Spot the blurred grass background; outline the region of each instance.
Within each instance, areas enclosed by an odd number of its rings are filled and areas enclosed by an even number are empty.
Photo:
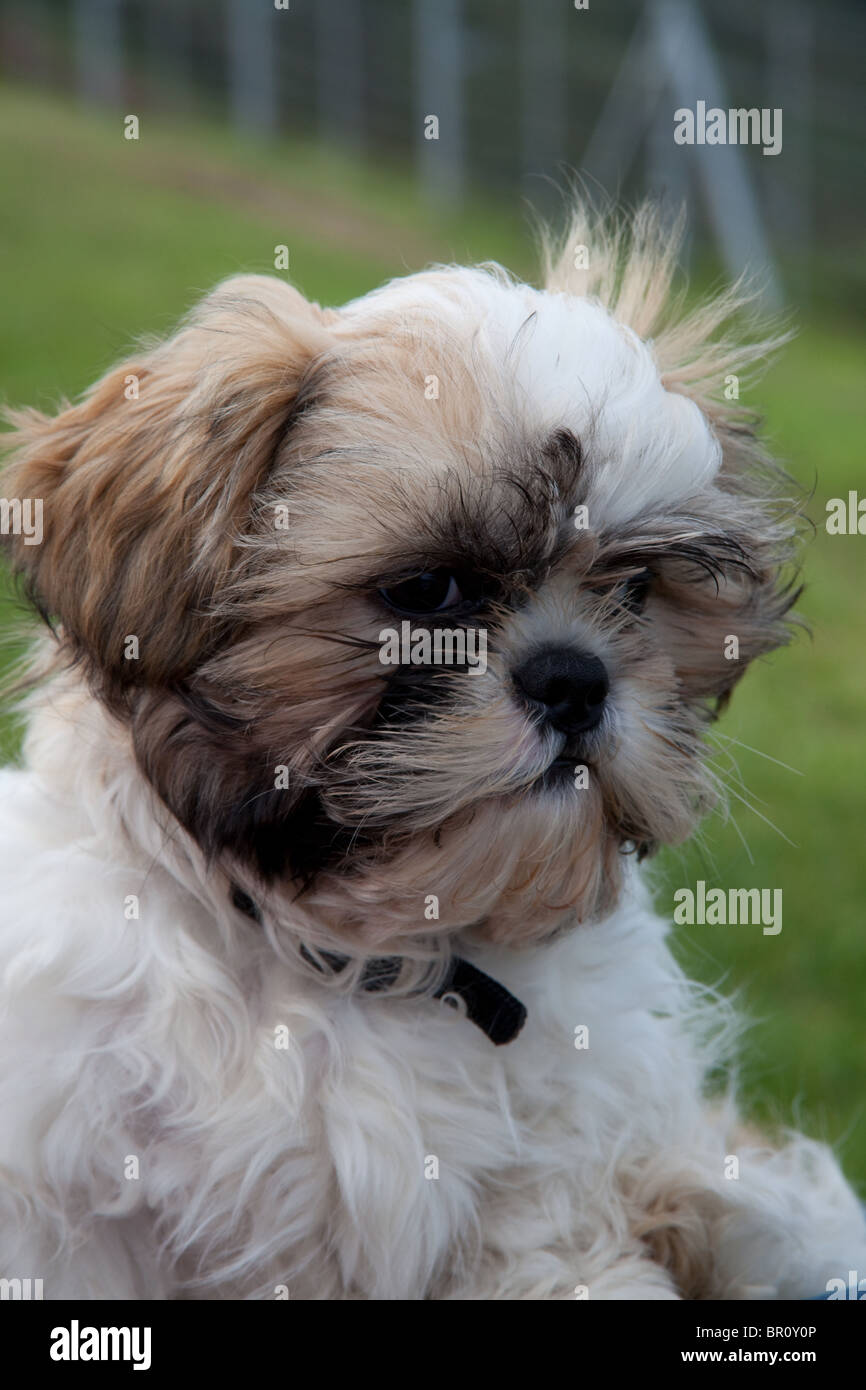
[[[749,926],[682,928],[678,937],[680,954],[696,976],[738,992],[752,1020],[743,1085],[754,1110],[765,1119],[796,1122],[838,1144],[849,1173],[866,1185],[866,1044],[862,1019],[866,988],[862,919],[866,895],[866,854],[862,843],[863,771],[866,766],[862,538],[827,536],[822,523],[826,498],[847,495],[862,448],[862,404],[866,346],[838,306],[825,316],[817,292],[798,336],[757,392],[777,454],[814,497],[817,533],[805,556],[806,591],[801,610],[815,632],[753,669],[718,729],[738,765],[757,815],[733,798],[731,821],[709,820],[699,843],[664,856],[655,869],[659,907],[670,916],[674,889],[704,878],[710,886],[783,888],[784,930],[772,938]],[[0,86],[0,392],[7,403],[49,407],[84,388],[141,334],[166,331],[197,295],[236,270],[272,270],[275,245],[289,245],[291,278],[308,296],[334,304],[431,259],[497,259],[531,279],[535,269],[530,229],[517,200],[466,199],[457,211],[424,203],[408,176],[331,153],[304,141],[247,142],[212,122],[146,117],[146,139],[124,142],[117,119],[25,87]],[[7,659],[21,630],[19,613],[6,593]]]

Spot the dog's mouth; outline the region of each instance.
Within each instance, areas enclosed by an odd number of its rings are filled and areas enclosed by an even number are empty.
[[[534,785],[543,787],[562,784],[566,781],[574,780],[577,786],[579,774],[585,777],[591,775],[592,766],[599,756],[602,740],[602,727],[591,731],[573,735],[562,735],[558,749],[540,773]]]
[[[586,750],[580,745],[576,745],[568,748],[559,755],[553,759],[549,766],[549,770],[553,768],[573,768],[584,761],[586,754]]]
[[[553,759],[539,776],[533,786],[534,791],[546,791],[556,789],[564,789],[570,785],[578,788],[580,777],[587,778],[591,773],[586,754],[581,750],[561,755]]]
[[[478,796],[441,809],[441,820],[434,822],[414,816],[403,795],[401,814],[387,815],[384,808],[373,804],[370,788],[364,779],[358,780],[349,755],[364,746],[360,738],[348,746],[344,735],[339,745],[321,758],[316,777],[281,824],[273,827],[273,839],[281,842],[292,876],[304,887],[309,887],[322,872],[340,877],[359,872],[371,858],[394,857],[418,836],[431,835],[437,843],[444,826],[456,816],[470,819],[492,801],[512,807],[522,799],[556,791],[567,798],[592,784],[609,729],[607,718],[594,729],[572,734],[537,727],[530,721],[514,726],[513,764],[503,757],[499,781],[478,789]],[[363,732],[375,747],[392,728],[377,720]]]

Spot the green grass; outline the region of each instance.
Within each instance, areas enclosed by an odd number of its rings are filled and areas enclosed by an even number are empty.
[[[782,934],[765,938],[758,927],[692,927],[679,931],[679,948],[693,973],[739,991],[753,1022],[744,1079],[747,1095],[764,1118],[796,1120],[838,1143],[852,1176],[866,1181],[866,1121],[864,1117],[866,960],[861,919],[866,896],[866,857],[860,844],[866,735],[862,714],[866,666],[861,609],[863,539],[827,536],[822,525],[826,498],[847,495],[861,446],[859,414],[866,350],[844,327],[817,319],[806,323],[758,393],[776,449],[800,483],[816,490],[811,512],[820,525],[806,555],[803,612],[815,632],[751,671],[719,730],[780,762],[734,747],[752,802],[778,831],[734,800],[732,821],[709,820],[698,843],[662,857],[656,871],[660,906],[670,913],[674,888],[704,877],[711,886],[779,887],[785,896]],[[272,268],[274,245],[289,245],[292,279],[312,297],[334,304],[430,259],[499,258],[519,272],[532,272],[532,248],[522,208],[508,211],[481,201],[453,217],[423,206],[400,170],[368,169],[301,145],[246,146],[213,126],[175,125],[144,117],[140,142],[124,142],[119,122],[15,88],[0,88],[0,302],[0,392],[9,402],[48,405],[83,388],[141,333],[165,330],[199,293],[235,270]]]
[[[7,400],[53,399],[58,393],[79,391],[141,333],[165,331],[182,311],[217,280],[240,270],[273,271],[275,246],[289,247],[291,278],[310,298],[339,304],[387,278],[433,260],[496,257],[527,271],[532,263],[521,211],[511,220],[481,204],[459,218],[436,213],[413,196],[405,177],[385,169],[372,172],[331,154],[316,155],[307,145],[258,146],[216,134],[211,126],[176,126],[144,116],[139,142],[124,140],[121,122],[22,90],[0,87],[0,167],[5,195],[0,200],[3,314],[0,336],[0,382]]]

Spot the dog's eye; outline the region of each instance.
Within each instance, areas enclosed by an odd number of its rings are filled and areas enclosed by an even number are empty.
[[[646,603],[654,577],[650,569],[642,569],[623,579],[612,578],[589,586],[593,592],[604,598],[612,598],[623,608],[636,615],[641,613]]]
[[[463,581],[452,571],[446,568],[437,568],[397,584],[379,590],[380,595],[391,608],[408,615],[421,616],[458,609],[477,598],[471,591],[473,586]]]
[[[630,611],[637,614],[642,611],[646,603],[652,582],[653,576],[650,570],[645,569],[627,579],[622,587],[621,604]]]

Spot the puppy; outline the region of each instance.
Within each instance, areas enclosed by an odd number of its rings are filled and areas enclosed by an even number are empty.
[[[9,536],[10,557],[49,628],[33,654],[23,766],[0,777],[3,902],[0,1115],[0,1275],[43,1278],[45,1298],[561,1299],[800,1298],[866,1262],[863,1217],[828,1148],[795,1135],[780,1149],[742,1131],[730,1091],[708,1095],[708,1080],[728,1058],[734,1025],[728,1006],[689,984],[673,960],[637,863],[660,845],[683,841],[716,794],[702,733],[750,661],[786,641],[793,591],[786,575],[797,518],[773,493],[749,412],[724,396],[725,377],[766,355],[767,342],[738,351],[722,335],[735,295],[683,314],[671,294],[675,247],[646,208],[625,228],[577,217],[539,292],[496,268],[438,268],[394,282],[340,310],[322,310],[277,278],[240,275],[210,293],[174,336],[129,358],[56,416],[17,413],[4,494],[44,506],[43,538]]]

